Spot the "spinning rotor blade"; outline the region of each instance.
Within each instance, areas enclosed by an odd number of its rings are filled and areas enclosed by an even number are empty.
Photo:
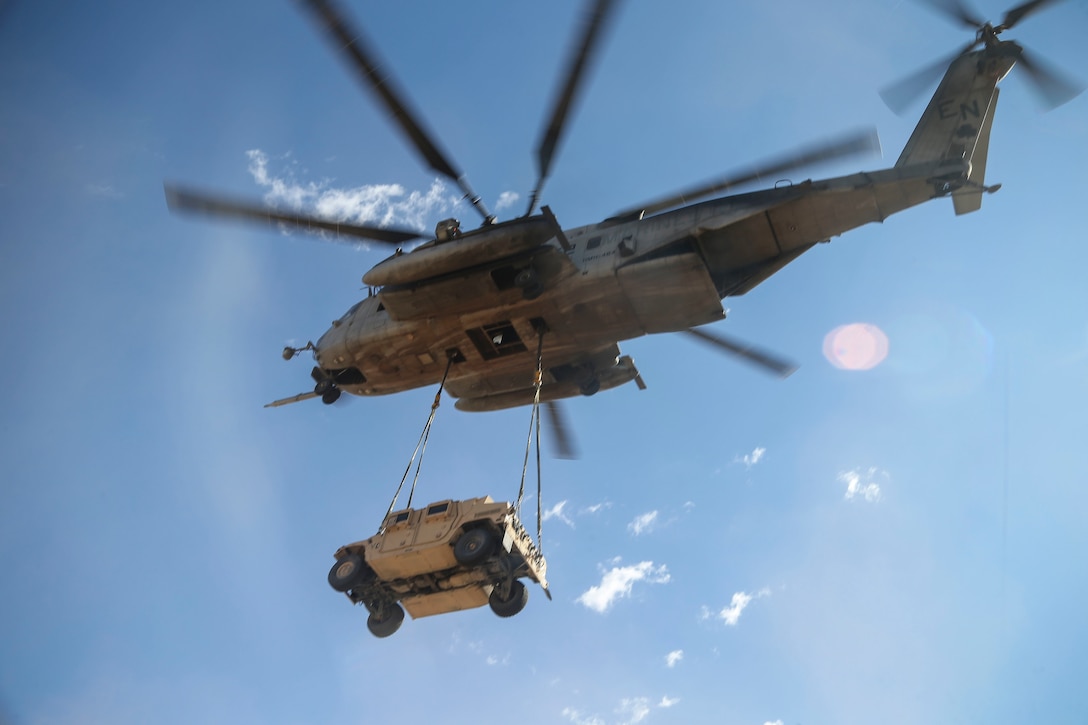
[[[838,141],[807,147],[762,165],[743,170],[663,198],[619,212],[615,217],[622,218],[654,213],[695,201],[746,183],[755,182],[823,161],[880,151],[879,139],[874,128],[869,130],[852,134]]]
[[[561,459],[573,460],[579,457],[569,433],[570,429],[567,423],[562,407],[556,401],[548,401],[543,404],[554,442],[554,456]]]
[[[984,25],[985,21],[979,19],[968,10],[960,0],[921,0],[927,5],[951,19],[958,21],[962,24],[974,30],[978,29]]]
[[[1021,51],[1018,60],[1028,74],[1034,90],[1047,110],[1055,108],[1071,100],[1083,91],[1084,87],[1076,82],[1069,79],[1047,65],[1042,64],[1036,56],[1029,58],[1025,51]]]
[[[691,328],[683,331],[743,359],[782,378],[788,377],[797,370],[797,365],[748,345],[734,341],[726,337]]]
[[[168,206],[173,212],[199,214],[205,216],[262,222],[269,224],[278,223],[289,225],[298,231],[314,233],[318,230],[332,232],[338,236],[350,237],[352,242],[358,238],[394,245],[420,238],[420,234],[414,231],[373,227],[340,222],[266,208],[256,203],[226,199],[179,188],[165,183],[164,190]]]
[[[999,31],[1011,28],[1025,17],[1049,5],[1062,0],[1030,0],[1007,11],[1001,25],[995,30]]]
[[[552,159],[564,129],[565,123],[571,107],[576,100],[588,67],[593,60],[599,45],[599,39],[612,20],[612,15],[616,0],[596,0],[592,8],[587,8],[583,15],[583,33],[576,52],[570,57],[565,73],[565,82],[554,100],[552,112],[537,149],[538,177],[525,217],[531,215],[535,208],[545,181],[549,175]]]
[[[348,24],[344,15],[335,5],[335,0],[298,0],[305,5],[321,23],[338,50],[347,58],[362,80],[393,118],[430,167],[455,182],[483,217],[486,224],[494,220],[479,197],[470,186],[464,176],[438,147],[432,136],[424,130],[418,119],[418,114],[413,111],[396,85],[390,72],[382,68],[379,60],[363,36]]]
[[[977,45],[979,41],[972,42],[948,56],[943,57],[885,88],[878,93],[892,111],[898,115],[903,113],[916,99],[935,84],[955,59],[961,55],[970,51]]]
[[[975,40],[957,53],[937,61],[880,92],[887,105],[897,114],[902,113],[909,104],[938,78],[944,69],[958,57],[983,44],[992,49],[1003,43],[997,38],[1000,34],[1016,25],[1030,15],[1062,0],[1029,0],[1007,11],[1001,24],[995,27],[969,12],[960,0],[921,0],[927,5],[960,22],[976,31]],[[1065,103],[1080,93],[1084,87],[1041,64],[1037,59],[1029,58],[1019,46],[1011,44],[1017,51],[1017,62],[1022,64],[1044,106],[1049,110]]]

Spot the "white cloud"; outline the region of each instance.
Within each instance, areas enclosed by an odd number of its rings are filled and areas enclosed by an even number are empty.
[[[658,511],[654,510],[636,517],[632,522],[628,524],[628,529],[636,536],[649,531],[655,523],[658,516]]]
[[[509,664],[510,660],[510,654],[508,653],[501,658],[493,655],[488,655],[485,660],[486,664],[490,666],[500,665],[505,666]]]
[[[248,170],[257,184],[268,189],[264,199],[269,203],[297,210],[307,207],[318,216],[359,224],[408,227],[423,230],[438,215],[452,211],[460,202],[459,196],[447,192],[445,184],[439,179],[435,179],[427,191],[407,191],[399,184],[367,185],[345,189],[328,187],[328,182],[298,183],[289,173],[285,178],[269,172],[269,157],[262,150],[251,150],[246,153],[250,160]]]
[[[681,698],[671,698],[663,695],[661,699],[656,705],[651,705],[651,699],[644,697],[622,698],[615,711],[620,718],[617,722],[623,725],[634,725],[642,721],[650,714],[653,707],[662,708],[670,708],[679,702]],[[583,716],[582,712],[566,706],[560,714],[576,725],[607,725],[606,721],[595,715]]]
[[[593,504],[583,509],[578,513],[583,514],[594,514],[598,512],[603,509],[612,507],[610,502],[603,502],[601,503]]]
[[[762,447],[756,447],[751,453],[740,456],[734,459],[734,462],[742,462],[748,470],[750,469],[761,461],[766,453],[766,449]]]
[[[520,197],[518,193],[511,191],[503,191],[500,195],[495,205],[496,212],[509,208],[516,204]]]
[[[649,698],[641,697],[635,698],[626,698],[622,700],[616,712],[625,718],[624,722],[631,725],[642,721],[650,712]]]
[[[866,470],[858,469],[843,472],[838,475],[838,481],[847,485],[844,497],[847,501],[860,497],[870,503],[878,501],[881,496],[881,487],[875,480],[879,478],[886,481],[890,478],[887,473],[875,467],[870,467]]]
[[[595,716],[591,716],[583,717],[580,712],[571,708],[564,708],[560,713],[576,725],[606,725],[605,721]]]
[[[735,626],[737,623],[741,614],[751,601],[752,596],[744,592],[738,592],[733,595],[730,605],[722,609],[718,615],[728,626]]]
[[[715,616],[719,618],[728,626],[736,626],[742,613],[754,599],[770,596],[771,592],[770,588],[763,588],[754,594],[750,594],[742,591],[734,593],[728,606],[723,607]],[[711,615],[711,611],[704,606],[701,610],[700,619],[708,619]]]
[[[542,519],[545,521],[555,518],[573,528],[575,523],[564,513],[564,508],[569,500],[563,500],[543,512]]]
[[[672,668],[682,660],[683,656],[683,650],[678,649],[668,653],[665,658],[667,667]]]
[[[772,722],[773,721],[765,721],[764,725],[784,725],[783,721],[780,719],[777,720]]]
[[[634,583],[645,580],[650,583],[667,583],[670,578],[666,566],[662,565],[655,568],[652,561],[643,561],[636,565],[620,567],[616,566],[604,573],[600,585],[592,586],[575,600],[598,613],[605,613],[617,599],[630,596]]]

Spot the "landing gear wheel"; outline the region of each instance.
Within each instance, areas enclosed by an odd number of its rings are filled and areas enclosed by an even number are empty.
[[[324,378],[317,381],[314,390],[315,394],[322,395],[334,387],[333,379]],[[319,371],[315,368],[315,374]]]
[[[519,272],[515,277],[514,284],[522,290],[523,298],[527,300],[531,300],[540,296],[543,292],[544,288],[534,267],[527,267]]]
[[[403,608],[398,604],[393,604],[390,606],[385,607],[381,617],[377,616],[375,613],[371,613],[367,621],[368,630],[376,637],[381,638],[389,637],[398,630],[403,622],[405,614]]]
[[[601,384],[598,378],[594,376],[580,383],[579,388],[582,395],[587,396],[591,396],[599,392]]]
[[[485,561],[491,554],[495,547],[497,542],[491,531],[485,528],[475,528],[464,532],[454,545],[454,556],[457,562],[465,566],[475,566]]]
[[[505,618],[514,616],[523,610],[527,603],[529,595],[526,586],[519,580],[513,580],[509,588],[509,595],[505,598],[501,595],[499,587],[494,588],[489,598],[489,606],[497,616]]]
[[[362,580],[368,567],[364,562],[361,557],[355,554],[347,554],[338,560],[329,572],[328,581],[331,587],[338,592],[346,592],[351,589]]]
[[[330,405],[336,402],[341,397],[342,391],[337,387],[333,386],[326,389],[321,395],[322,402],[327,405]]]

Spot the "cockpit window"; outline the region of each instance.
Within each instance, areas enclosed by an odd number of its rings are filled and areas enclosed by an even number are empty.
[[[359,301],[350,308],[340,319],[341,322],[346,322],[356,311],[362,304],[362,301]]]

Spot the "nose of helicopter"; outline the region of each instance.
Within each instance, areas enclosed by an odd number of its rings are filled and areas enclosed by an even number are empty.
[[[346,341],[346,337],[343,326],[338,321],[320,337],[315,347],[315,356],[319,366],[325,370],[343,368],[350,364],[351,358]]]

